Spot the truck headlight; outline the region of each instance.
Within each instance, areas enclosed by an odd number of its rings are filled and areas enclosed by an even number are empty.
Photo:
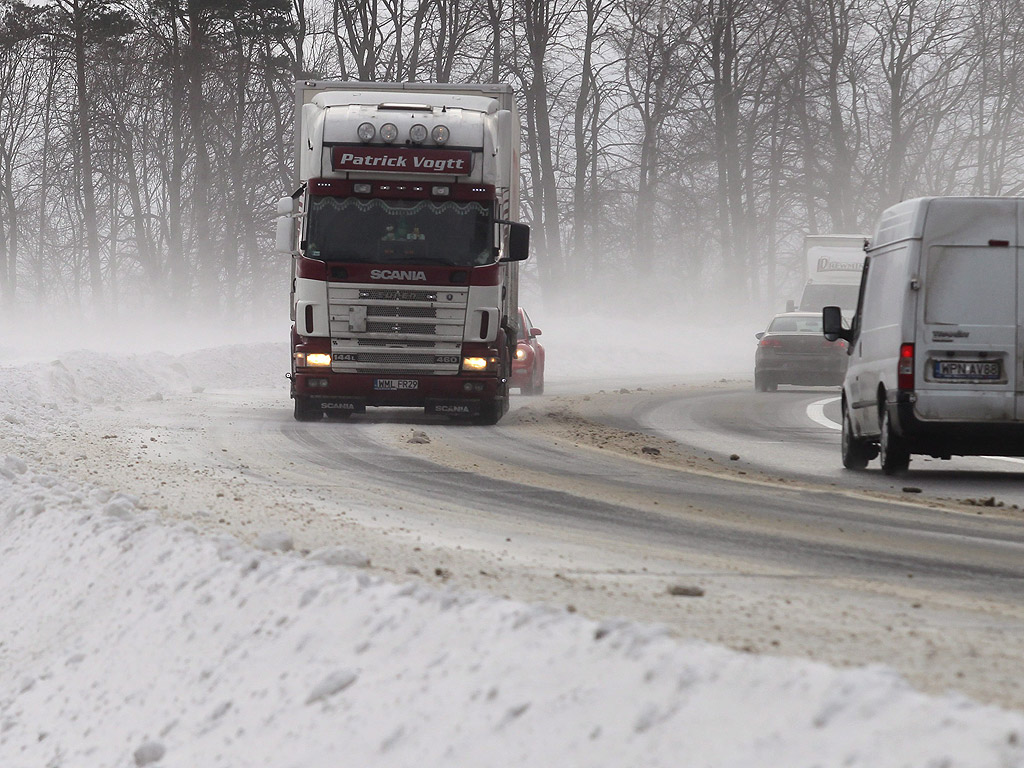
[[[311,353],[306,356],[306,366],[327,367],[331,366],[332,358],[330,354],[320,353]]]
[[[462,361],[462,369],[467,371],[482,372],[492,370],[496,370],[499,362],[497,357],[464,357]]]

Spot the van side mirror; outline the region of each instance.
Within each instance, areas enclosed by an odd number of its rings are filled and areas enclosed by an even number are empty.
[[[827,306],[822,308],[822,315],[823,335],[829,341],[835,341],[842,338],[848,342],[852,341],[852,334],[850,330],[843,328],[843,321],[841,310],[838,306]]]
[[[276,249],[278,253],[293,255],[296,250],[296,230],[294,217],[296,213],[297,201],[291,197],[283,197],[278,200],[276,208],[278,215],[276,226]]]

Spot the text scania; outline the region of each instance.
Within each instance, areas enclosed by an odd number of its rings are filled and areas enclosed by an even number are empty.
[[[370,273],[371,279],[380,280],[426,281],[425,271],[405,270],[373,269]]]

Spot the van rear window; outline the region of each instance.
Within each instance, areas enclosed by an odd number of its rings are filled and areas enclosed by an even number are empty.
[[[925,280],[925,322],[931,324],[977,325],[1016,325],[1017,282],[1016,249],[977,247],[948,247],[936,246],[929,249]]]

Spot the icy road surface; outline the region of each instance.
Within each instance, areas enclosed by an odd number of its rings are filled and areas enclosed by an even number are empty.
[[[292,420],[284,381],[287,347],[264,345],[171,356],[120,357],[78,352],[44,364],[9,364],[0,370],[0,448],[7,456],[0,470],[0,765],[320,766],[505,765],[677,766],[683,754],[687,765],[1024,766],[1021,666],[1021,607],[1007,583],[1018,576],[1018,543],[1000,549],[973,533],[962,510],[919,507],[822,489],[794,488],[732,468],[710,468],[665,440],[602,426],[586,417],[615,394],[523,400],[496,429],[454,426],[405,413],[339,423],[298,424]],[[810,508],[823,503],[862,520],[852,542],[811,527]],[[893,508],[919,572],[903,572],[891,542],[881,540],[877,504]],[[914,526],[926,527],[937,546],[923,547]],[[837,571],[828,573],[826,545],[835,548]],[[1020,526],[993,513],[993,526]],[[975,560],[995,555],[986,572]]]

